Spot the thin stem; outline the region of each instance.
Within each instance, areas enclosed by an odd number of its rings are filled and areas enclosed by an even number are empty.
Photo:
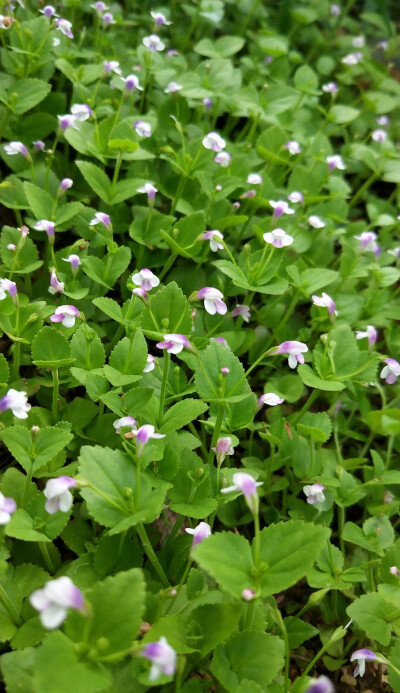
[[[135,500],[136,512],[138,512],[140,507],[141,489],[141,464],[140,455],[136,453],[136,479]]]
[[[289,690],[290,684],[289,672],[290,662],[290,653],[289,640],[287,630],[281,615],[279,608],[274,609],[274,614],[276,622],[280,629],[282,634],[285,646],[285,680],[284,689],[285,693]]]
[[[159,407],[158,418],[159,424],[161,424],[163,418],[164,404],[168,377],[170,361],[170,355],[166,350],[164,356],[163,370],[163,374],[161,387]]]
[[[12,621],[18,626],[22,625],[22,620],[12,601],[8,595],[2,584],[0,582],[0,601],[10,616]]]
[[[144,526],[141,522],[140,524],[136,525],[136,530],[138,535],[140,539],[145,552],[147,556],[164,587],[170,587],[170,584],[166,575],[155,553],[151,544]]]
[[[46,542],[39,542],[39,548],[43,558],[46,565],[47,570],[52,574],[56,573],[55,572],[55,568],[54,566],[47,547]]]
[[[220,403],[218,406],[217,415],[213,433],[208,457],[208,464],[211,465],[214,457],[214,452],[212,448],[216,446],[220,433],[222,425],[226,407],[226,403]]]
[[[28,500],[31,484],[33,472],[33,461],[32,461],[28,472],[26,476],[24,490],[21,505],[22,508],[25,508],[26,505]]]
[[[182,176],[180,179],[176,193],[173,201],[171,206],[170,215],[174,215],[177,206],[186,184],[186,178]]]
[[[52,408],[52,412],[53,424],[57,423],[58,419],[58,408],[59,386],[59,381],[58,368],[52,369],[53,385]]]
[[[291,425],[294,426],[308,410],[318,396],[318,391],[314,389],[311,393],[309,397],[304,405],[300,411],[294,417],[291,422]]]
[[[121,150],[118,155],[118,156],[115,167],[111,187],[111,197],[113,197],[116,184],[117,184],[119,173],[122,162],[123,153]]]
[[[258,506],[253,516],[254,524],[254,532],[253,551],[253,555],[255,566],[258,567],[260,562],[260,522],[258,510]]]

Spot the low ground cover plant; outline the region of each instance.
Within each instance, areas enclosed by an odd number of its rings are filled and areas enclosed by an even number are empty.
[[[0,433],[2,457],[0,484],[0,669],[7,693],[140,693],[151,689],[179,693],[331,693],[335,690],[400,691],[400,540],[397,533],[399,506],[399,270],[400,94],[396,8],[388,2],[274,2],[205,0],[183,3],[110,3],[68,0],[55,6],[22,0],[4,3],[0,20],[1,49],[0,132],[2,230],[0,244]]]

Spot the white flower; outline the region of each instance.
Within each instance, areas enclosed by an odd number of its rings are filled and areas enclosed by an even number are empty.
[[[339,155],[331,155],[326,158],[330,172],[336,168],[340,170],[345,170],[346,166],[341,156]]]
[[[376,244],[377,234],[374,232],[370,231],[366,231],[354,236],[354,238],[360,241],[361,250],[365,250],[373,252],[377,257],[380,253],[380,249],[377,243]]]
[[[10,142],[4,146],[5,152],[10,156],[21,154],[26,157],[28,156],[28,151],[26,147],[22,142],[16,141],[12,141]]]
[[[71,114],[66,114],[64,115],[58,115],[57,117],[59,120],[59,125],[61,130],[64,131],[68,129],[69,127],[73,127],[75,129],[79,129],[78,127],[76,117]]]
[[[144,424],[139,429],[131,431],[133,434],[140,446],[146,445],[150,439],[161,439],[165,437],[165,434],[160,434],[155,432],[155,426],[148,424]]]
[[[365,46],[365,38],[362,36],[357,36],[352,39],[352,43],[353,47],[357,48],[361,48]]]
[[[111,60],[112,61],[104,61],[103,66],[104,64],[104,70],[106,74],[113,72],[118,75],[122,75],[122,71],[120,68],[119,63],[120,62]]]
[[[130,428],[131,430],[132,431],[137,429],[137,423],[136,419],[130,416],[125,416],[119,419],[118,419],[113,422],[113,427],[114,427],[117,434],[120,434],[120,429],[124,427]]]
[[[387,140],[387,133],[385,130],[381,129],[377,129],[372,132],[371,136],[373,141],[381,143]]]
[[[164,341],[157,343],[157,347],[161,349],[166,349],[168,353],[173,354],[177,354],[181,352],[185,348],[190,348],[190,342],[184,335],[176,333],[170,334],[164,334]]]
[[[317,229],[325,227],[325,224],[319,216],[315,215],[311,215],[308,219],[308,222],[312,227]]]
[[[202,141],[203,146],[207,149],[209,149],[215,152],[221,152],[225,148],[226,144],[225,140],[217,133],[212,131],[205,136]]]
[[[154,20],[157,26],[167,25],[171,25],[173,23],[170,21],[168,21],[163,13],[155,11],[151,11],[150,14],[151,16]]]
[[[76,121],[81,122],[86,121],[93,113],[92,109],[86,104],[74,104],[71,108],[71,112],[74,117]]]
[[[164,90],[164,93],[175,93],[179,91],[183,88],[182,85],[174,81],[171,81]]]
[[[50,514],[54,514],[59,510],[63,512],[68,512],[72,506],[73,502],[73,497],[69,489],[71,488],[75,488],[77,484],[76,480],[69,476],[61,476],[47,481],[44,491],[44,494],[46,498],[45,509]]]
[[[253,185],[257,185],[262,184],[263,180],[262,176],[256,173],[250,173],[247,178],[247,183]]]
[[[303,491],[306,496],[307,503],[312,504],[319,503],[323,503],[325,499],[325,496],[323,492],[325,488],[322,484],[314,483],[315,484],[303,486]]]
[[[279,354],[285,354],[289,355],[288,362],[289,367],[292,369],[296,368],[298,364],[304,364],[304,358],[303,353],[308,351],[307,345],[301,342],[294,340],[293,341],[289,340],[282,343],[276,347],[274,349],[272,353]]]
[[[304,197],[302,193],[297,191],[294,191],[288,195],[288,200],[292,203],[303,203],[304,199]]]
[[[84,599],[82,594],[69,577],[64,576],[47,582],[43,589],[36,590],[30,595],[29,600],[33,607],[40,612],[40,620],[43,626],[48,629],[53,629],[58,628],[65,619],[69,608],[82,611],[84,607]]]
[[[212,287],[205,287],[197,292],[197,298],[204,301],[204,305],[205,309],[209,314],[213,315],[217,313],[223,315],[227,312],[227,308],[226,304],[222,301],[223,295],[219,290]]]
[[[383,116],[378,116],[376,119],[376,123],[381,126],[388,126],[390,122],[389,117],[385,115],[381,115]]]
[[[6,278],[0,280],[0,301],[6,299],[7,295],[6,291],[14,300],[17,295],[17,287],[16,283]]]
[[[138,90],[143,91],[143,89],[140,85],[139,80],[137,76],[133,74],[131,74],[121,80],[125,83],[125,87],[127,91],[133,91]]]
[[[358,340],[366,338],[368,339],[369,346],[372,347],[375,343],[377,339],[377,331],[375,327],[371,325],[367,325],[366,331],[361,331],[357,330],[356,333],[356,339]]]
[[[321,297],[316,295],[312,295],[312,299],[315,306],[327,308],[329,315],[337,314],[335,308],[335,303],[329,295],[324,292],[323,291]]]
[[[134,123],[133,127],[137,135],[141,137],[151,137],[152,133],[152,129],[150,124],[149,123],[144,121],[139,120]]]
[[[255,514],[258,508],[258,502],[257,487],[263,485],[263,482],[256,482],[252,476],[243,472],[238,472],[233,474],[233,484],[232,486],[221,489],[221,493],[228,493],[234,491],[238,491],[242,493],[251,512]]]
[[[186,533],[193,535],[193,541],[192,548],[194,548],[198,545],[205,539],[211,536],[211,528],[209,524],[205,522],[200,522],[194,529],[188,528],[185,529]]]
[[[380,374],[380,378],[385,378],[387,384],[394,384],[400,375],[400,365],[395,359],[389,358],[385,359],[386,366],[382,370]]]
[[[175,651],[168,643],[165,637],[161,637],[159,641],[148,643],[142,653],[143,657],[149,660],[152,664],[149,675],[149,681],[152,682],[158,679],[163,674],[167,676],[171,676],[175,673],[177,656]]]
[[[242,304],[244,305],[238,305],[233,309],[231,313],[231,317],[234,317],[241,316],[244,321],[248,323],[250,319],[251,313],[250,308],[248,305]]]
[[[0,525],[5,525],[11,520],[11,515],[15,512],[16,508],[16,503],[14,499],[10,497],[5,497],[0,491]]]
[[[293,243],[294,239],[281,228],[276,228],[271,232],[263,233],[263,238],[267,244],[272,244],[274,247],[279,248],[289,246]]]
[[[81,265],[81,261],[78,255],[74,254],[70,254],[67,258],[62,258],[63,261],[68,262],[71,264],[72,271],[76,273],[77,268]]]
[[[71,39],[75,38],[71,30],[72,26],[71,22],[63,18],[60,18],[55,20],[55,28],[61,31],[61,33]]]
[[[301,153],[301,148],[298,142],[296,141],[288,141],[285,145],[285,147],[289,152],[291,155],[295,155]]]
[[[231,156],[228,152],[224,151],[219,151],[214,158],[214,162],[221,166],[223,168],[227,168],[230,164],[231,160]]]
[[[139,286],[146,291],[149,291],[160,284],[160,280],[157,276],[153,274],[151,270],[145,268],[136,273],[132,276],[132,280],[135,285]]]
[[[202,240],[208,240],[210,243],[210,247],[212,252],[216,252],[223,249],[224,245],[217,240],[219,239],[223,239],[223,235],[220,231],[216,230],[211,230],[205,232],[202,236]]]
[[[69,328],[74,326],[76,318],[80,316],[80,311],[75,307],[71,305],[62,305],[57,307],[54,314],[49,317],[52,322],[61,322],[63,326]]]
[[[146,364],[143,370],[144,373],[151,372],[155,367],[155,357],[150,354],[148,354],[147,357]]]
[[[339,89],[336,83],[334,82],[329,82],[323,85],[322,86],[322,90],[326,93],[337,93]]]
[[[27,393],[23,391],[18,391],[11,388],[0,400],[0,413],[10,409],[15,417],[21,419],[26,419],[31,408],[31,406],[28,402]]]
[[[147,194],[149,203],[153,201],[158,190],[152,183],[148,182],[145,183],[145,184],[137,189],[137,192],[141,193],[145,193]]]
[[[362,648],[362,649],[355,651],[352,655],[350,659],[351,663],[355,660],[358,661],[353,673],[355,677],[359,675],[362,676],[365,674],[365,661],[372,661],[383,662],[380,656],[372,651],[366,648]]]
[[[152,52],[159,52],[164,51],[165,45],[160,39],[158,35],[154,34],[143,38],[142,41],[143,45],[147,48]]]
[[[109,215],[106,214],[102,212],[96,212],[94,217],[89,223],[90,227],[98,224],[102,223],[108,230],[111,225],[111,221]]]
[[[357,53],[352,53],[347,55],[342,58],[341,62],[349,66],[353,66],[358,64],[361,60],[363,55],[359,52],[355,52]]]
[[[64,282],[60,282],[57,277],[56,273],[54,269],[53,268],[51,272],[50,287],[49,285],[48,291],[53,295],[54,295],[59,292],[60,293],[64,293]]]
[[[271,406],[275,406],[279,405],[284,402],[284,399],[280,397],[274,393],[266,393],[262,395],[261,395],[259,399],[258,400],[258,406],[261,406],[265,404]]]
[[[284,214],[290,215],[295,213],[295,210],[291,209],[286,201],[280,200],[276,201],[272,200],[269,200],[269,203],[274,210],[273,217],[278,218]]]

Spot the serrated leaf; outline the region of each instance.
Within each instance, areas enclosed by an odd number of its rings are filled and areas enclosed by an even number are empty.
[[[344,389],[345,385],[339,381],[329,380],[324,380],[318,377],[316,373],[306,364],[303,364],[298,367],[298,373],[302,380],[305,385],[318,389],[328,391],[340,391]]]
[[[97,166],[87,161],[76,160],[75,162],[85,180],[91,188],[106,204],[110,204],[111,190],[111,184],[109,179],[105,172]]]
[[[34,364],[40,367],[51,368],[55,369],[73,363],[75,359],[71,356],[71,349],[66,337],[59,332],[54,327],[44,326],[37,334],[32,344],[32,359]]]
[[[237,402],[248,397],[251,393],[250,387],[245,377],[244,369],[240,361],[232,352],[222,345],[217,342],[213,341],[207,347],[199,356],[201,365],[198,365],[195,372],[195,383],[197,392],[201,398],[207,401]],[[221,389],[220,376],[222,367],[229,367],[229,373],[223,378],[223,389]]]

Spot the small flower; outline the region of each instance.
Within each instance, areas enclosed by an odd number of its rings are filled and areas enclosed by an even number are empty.
[[[361,331],[357,330],[356,333],[356,339],[358,340],[366,338],[368,339],[369,348],[373,346],[377,340],[377,331],[375,327],[371,325],[367,325],[366,331]]]
[[[377,243],[376,244],[377,234],[371,231],[367,231],[353,237],[360,241],[360,245],[362,250],[371,251],[377,256],[379,255],[380,249]]]
[[[105,3],[100,0],[90,5],[90,7],[100,14],[106,10],[108,9]]]
[[[224,376],[228,375],[230,371],[231,370],[227,367],[222,367],[220,370],[221,374]]]
[[[225,140],[217,133],[212,131],[205,136],[202,141],[203,146],[207,149],[209,149],[215,152],[221,152],[225,148],[226,144]]]
[[[385,130],[381,129],[377,129],[372,132],[371,137],[373,141],[381,143],[387,140],[387,133]]]
[[[43,9],[39,10],[39,12],[49,19],[56,15],[56,11],[54,7],[50,5],[46,5]]]
[[[10,297],[15,298],[17,295],[17,287],[16,283],[8,279],[4,278],[5,279],[0,279],[0,301],[6,299],[6,292],[9,292]]]
[[[358,64],[361,60],[363,55],[359,52],[355,52],[347,55],[342,58],[341,62],[349,66],[353,66]]]
[[[6,525],[10,520],[12,515],[15,511],[17,507],[14,499],[10,497],[5,497],[0,491],[0,525]]]
[[[395,249],[387,250],[387,253],[393,256],[398,259],[400,258],[400,246],[398,247],[393,248]]]
[[[234,454],[234,449],[232,445],[232,439],[229,437],[226,437],[218,439],[216,446],[212,448],[216,455],[218,467],[222,464],[226,456],[230,456]]]
[[[334,693],[334,686],[331,680],[327,676],[321,675],[316,679],[312,679],[304,693]]]
[[[188,339],[182,334],[173,333],[171,334],[165,334],[163,337],[164,341],[157,343],[156,346],[160,349],[166,349],[168,353],[173,354],[177,354],[181,352],[185,348],[190,348],[190,343]]]
[[[147,300],[147,293],[144,289],[140,288],[136,288],[132,290],[132,294],[136,295],[137,296],[141,299],[148,305]]]
[[[243,590],[241,595],[244,600],[248,602],[253,600],[256,594],[255,591],[249,588],[247,588]]]
[[[70,578],[66,576],[61,577],[47,582],[44,588],[36,590],[30,595],[29,600],[33,607],[40,612],[40,620],[43,626],[48,629],[54,629],[59,627],[66,618],[68,609],[71,608],[79,611],[83,611],[84,605],[84,599],[80,590],[75,586]]]
[[[62,305],[57,307],[54,314],[49,317],[52,322],[61,322],[64,327],[70,328],[74,326],[76,318],[80,316],[80,311],[75,307],[71,305]]]
[[[295,155],[301,153],[301,148],[298,142],[296,141],[288,141],[285,145],[285,147],[289,152],[291,155]]]
[[[192,548],[194,548],[198,545],[205,539],[211,536],[211,528],[209,524],[205,522],[200,522],[194,529],[188,528],[185,529],[186,533],[193,535],[193,541]]]
[[[71,39],[75,38],[72,32],[72,26],[71,22],[63,18],[58,18],[55,22],[55,28],[61,31],[61,33]]]
[[[147,357],[146,364],[143,370],[144,373],[151,372],[155,367],[155,357],[150,354],[148,354]]]
[[[383,502],[386,504],[391,504],[395,500],[395,496],[389,491],[386,490],[383,495]]]
[[[148,201],[149,203],[153,201],[158,190],[152,183],[146,182],[144,185],[137,189],[138,194],[139,193],[146,193],[148,197]]]
[[[252,476],[243,472],[238,472],[233,475],[233,484],[232,486],[221,489],[221,493],[227,493],[233,491],[238,491],[242,493],[249,508],[253,515],[256,513],[258,508],[258,502],[257,487],[263,485],[263,482],[256,482]]]
[[[86,121],[93,113],[92,109],[86,104],[74,104],[71,108],[71,113],[74,117],[76,121],[81,122]]]
[[[138,77],[135,75],[131,74],[121,80],[125,83],[125,87],[127,91],[133,91],[138,90],[143,91],[143,89],[140,85]]]
[[[21,419],[26,419],[31,408],[31,406],[28,402],[27,393],[23,391],[18,391],[14,389],[9,389],[6,395],[3,396],[0,400],[0,413],[11,409],[12,412],[15,417]]]
[[[296,368],[299,363],[302,364],[304,363],[304,358],[303,353],[308,351],[307,345],[301,342],[297,341],[285,341],[276,347],[272,353],[279,354],[289,354],[288,363],[289,367],[292,369]]]
[[[341,14],[341,9],[339,5],[335,3],[330,6],[330,11],[332,16],[336,18],[337,17]]]
[[[149,681],[152,682],[158,679],[163,674],[167,676],[173,676],[175,672],[177,656],[175,651],[168,643],[165,637],[161,637],[159,641],[147,644],[141,655],[152,663],[150,670],[149,677]]]
[[[52,294],[54,295],[59,292],[60,293],[64,293],[64,283],[59,281],[57,277],[56,272],[53,268],[51,272],[50,285],[48,291]]]
[[[302,193],[297,191],[294,191],[288,195],[288,200],[292,203],[303,203],[304,201],[304,197]]]
[[[15,251],[17,248],[16,244],[10,243],[11,244],[7,244],[7,249],[12,250],[10,251]]]
[[[152,273],[151,270],[145,268],[136,273],[132,275],[132,280],[134,284],[141,287],[146,292],[159,285],[160,281],[157,276]]]
[[[381,662],[383,661],[380,656],[367,648],[363,648],[354,652],[353,653],[350,659],[351,663],[356,660],[357,664],[354,670],[353,674],[355,677],[359,675],[362,676],[365,674],[365,661],[374,661]]]
[[[59,125],[61,130],[64,131],[68,129],[69,127],[73,127],[74,129],[78,129],[77,121],[75,117],[70,114],[66,114],[61,116],[59,114],[57,117],[59,120]]]
[[[262,184],[263,180],[262,176],[260,174],[254,173],[250,173],[247,178],[247,183],[253,185],[258,185]]]
[[[149,424],[145,424],[135,431],[134,429],[132,432],[140,446],[146,445],[150,439],[162,439],[166,435],[155,432],[155,427]]]
[[[333,93],[331,94],[337,93],[339,89],[337,84],[334,82],[329,82],[327,83],[322,85],[322,90],[326,93]]]
[[[227,311],[227,307],[223,300],[223,295],[218,289],[211,287],[205,287],[198,291],[197,292],[197,299],[204,300],[204,307],[207,312],[211,315],[217,314],[224,315]]]
[[[335,303],[329,295],[324,292],[323,291],[321,297],[316,295],[312,295],[313,304],[319,307],[323,307],[327,308],[329,315],[333,315],[337,314],[335,308]]]
[[[257,193],[255,189],[251,189],[240,196],[240,199],[250,199],[256,197]]]
[[[341,156],[339,155],[331,155],[333,156],[328,156],[326,159],[330,171],[334,170],[336,168],[340,170],[345,170],[346,166]]]
[[[203,102],[202,102],[205,107],[205,108],[210,109],[212,105],[212,101],[209,98],[205,97],[207,98],[203,98]]]
[[[291,209],[286,201],[279,200],[277,201],[269,200],[269,204],[274,208],[273,217],[278,218],[285,214],[291,215],[295,213],[295,210]]]
[[[54,514],[59,510],[63,512],[68,512],[72,506],[73,502],[73,497],[69,489],[77,486],[76,480],[69,476],[62,476],[48,480],[44,490],[44,494],[46,498],[45,509],[50,514]]]
[[[399,570],[396,566],[392,566],[391,568],[390,566],[389,572],[392,576],[397,577],[399,577],[400,576],[400,572]]]
[[[4,146],[5,152],[10,156],[21,154],[27,158],[29,155],[28,151],[26,147],[22,142],[16,141],[12,141],[10,142]]]
[[[63,178],[60,183],[59,188],[61,191],[65,191],[73,186],[73,180],[69,178]]]
[[[303,487],[303,491],[306,497],[307,503],[310,504],[323,503],[325,499],[325,496],[323,492],[325,488],[322,484],[315,483],[311,485],[307,485]]]
[[[276,406],[282,404],[285,400],[274,393],[266,393],[262,395],[259,397],[257,405],[260,407],[265,404],[271,406]]]
[[[386,51],[388,48],[388,42],[384,40],[380,40],[382,41],[378,42],[378,46],[383,50]]]
[[[376,123],[381,126],[384,127],[389,125],[390,121],[388,116],[384,115],[380,116],[379,115],[376,119]]]
[[[78,267],[81,265],[81,261],[78,255],[74,254],[70,254],[67,258],[62,258],[63,261],[68,262],[71,264],[72,272],[76,273]]]
[[[116,23],[116,22],[112,13],[108,12],[107,12],[102,16],[102,20],[105,25],[105,26],[109,26]]]
[[[104,71],[107,75],[111,72],[121,76],[122,75],[122,71],[119,66],[119,62],[114,60],[110,60],[112,61],[104,61],[103,66],[104,64]]]
[[[42,151],[44,150],[46,145],[45,144],[44,142],[40,140],[37,140],[32,142],[33,145],[35,150],[38,151]]]
[[[230,350],[230,348],[225,338],[221,337],[213,337],[209,340],[212,341],[214,341],[220,344],[225,348],[229,350]],[[228,371],[229,373],[229,368]],[[222,372],[222,369],[221,370]]]
[[[352,39],[352,43],[353,47],[360,48],[364,47],[365,45],[365,38],[362,36],[357,36]]]
[[[214,158],[214,162],[221,166],[223,168],[227,168],[230,164],[231,160],[231,156],[228,152],[224,151],[219,151]]]
[[[143,45],[147,48],[152,52],[160,52],[164,50],[165,44],[161,40],[158,35],[154,34],[143,38],[142,41]]]
[[[263,238],[267,244],[272,244],[274,247],[279,248],[289,246],[293,243],[294,239],[281,228],[276,228],[271,232],[263,233]]]
[[[181,90],[183,87],[182,85],[174,81],[171,81],[164,90],[164,93],[175,93]]]
[[[317,229],[326,227],[325,226],[325,224],[318,215],[312,215],[308,218],[308,222],[312,227]]]
[[[54,236],[55,225],[54,222],[47,220],[43,219],[36,222],[36,223],[33,228],[36,230],[46,231],[47,235],[49,238]]]
[[[141,137],[151,137],[152,133],[151,125],[147,122],[139,120],[134,123],[133,127],[137,135]]]
[[[172,23],[172,22],[167,20],[165,16],[160,12],[155,11],[151,11],[150,14],[151,16],[154,20],[157,26],[167,25],[166,26],[173,24]]]
[[[126,427],[131,429],[131,431],[136,430],[137,430],[137,423],[136,419],[130,416],[125,416],[119,419],[118,419],[113,422],[113,427],[114,427],[117,434],[120,434],[120,429]]]
[[[385,378],[386,384],[395,384],[396,380],[400,375],[400,365],[395,359],[389,358],[385,359],[386,366],[382,370],[380,374],[380,378]]]
[[[211,230],[204,233],[201,238],[204,240],[209,240],[210,244],[211,251],[216,252],[220,250],[224,249],[224,245],[220,243],[217,239],[223,239],[223,235],[220,231],[216,230]]]
[[[244,321],[248,323],[250,319],[251,312],[250,311],[250,307],[247,305],[238,305],[232,310],[231,315],[231,317],[234,317],[241,316]]]
[[[96,212],[94,217],[89,223],[90,227],[98,224],[101,223],[108,229],[109,229],[111,225],[111,221],[109,215],[106,214],[102,212]]]

